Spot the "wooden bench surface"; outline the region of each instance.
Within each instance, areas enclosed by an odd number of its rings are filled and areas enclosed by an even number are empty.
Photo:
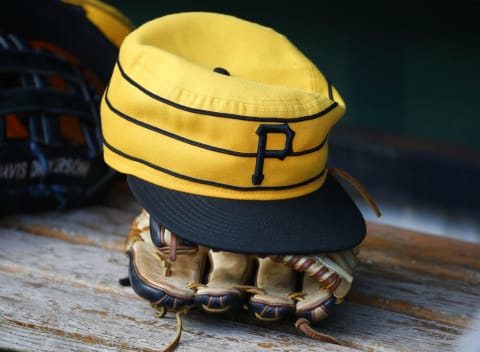
[[[0,219],[0,350],[29,351],[160,351],[175,336],[176,322],[173,313],[161,319],[154,316],[152,308],[128,287],[119,286],[118,279],[126,277],[128,260],[123,251],[123,243],[131,222],[140,209],[123,182],[119,182],[102,205],[69,211],[9,216]],[[178,351],[307,351],[453,351],[459,337],[472,321],[476,308],[480,308],[480,245],[369,223],[367,237],[361,247],[360,259],[351,293],[329,318],[316,327],[342,341],[342,346],[323,343],[301,336],[290,321],[269,324],[257,321],[245,313],[235,317],[214,316],[194,311],[183,317],[184,328]]]

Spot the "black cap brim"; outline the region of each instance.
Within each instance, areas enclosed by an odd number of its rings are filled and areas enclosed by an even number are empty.
[[[324,185],[316,191],[301,197],[289,199],[268,201],[236,200],[201,196],[167,189],[142,180],[133,176],[127,178],[130,187],[136,198],[158,222],[185,240],[215,249],[237,252],[257,254],[287,254],[292,253],[301,254],[331,252],[353,248],[362,242],[366,233],[366,226],[362,215],[348,194],[333,176],[327,175]]]

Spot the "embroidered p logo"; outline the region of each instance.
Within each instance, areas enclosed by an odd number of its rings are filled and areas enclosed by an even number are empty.
[[[260,185],[264,178],[263,172],[264,158],[276,158],[282,160],[287,156],[293,152],[292,143],[295,132],[290,128],[288,124],[277,125],[261,124],[257,129],[256,133],[259,137],[256,158],[255,172],[252,176],[252,183],[255,185]],[[282,150],[267,150],[267,136],[271,133],[281,133],[285,135],[285,144]]]

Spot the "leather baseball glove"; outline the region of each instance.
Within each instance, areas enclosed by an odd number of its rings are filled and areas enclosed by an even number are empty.
[[[40,0],[36,1],[21,0],[0,2],[0,195],[0,215],[10,213],[54,209],[62,209],[86,205],[100,198],[115,173],[103,160],[102,139],[100,128],[99,102],[115,61],[120,43],[132,27],[128,20],[113,8],[99,1],[89,0]]]
[[[326,318],[335,305],[341,303],[350,290],[353,278],[353,270],[357,263],[356,248],[339,252],[305,256],[293,255],[257,256],[253,255],[220,251],[186,242],[161,225],[143,209],[132,224],[126,243],[126,252],[129,257],[129,281],[135,292],[146,300],[163,315],[170,311],[177,312],[177,321],[180,325],[177,336],[167,350],[173,349],[178,343],[181,331],[181,323],[180,314],[194,308],[198,308],[210,313],[236,312],[246,309],[259,319],[265,321],[275,321],[286,318],[295,319],[295,326],[309,337],[333,343],[338,343],[337,339],[313,329],[312,324]]]

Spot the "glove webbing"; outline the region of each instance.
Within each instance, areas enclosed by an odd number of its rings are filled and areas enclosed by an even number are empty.
[[[15,35],[9,34],[0,34],[0,74],[6,78],[2,84],[0,92],[0,117],[0,142],[6,141],[8,136],[8,128],[5,116],[14,114],[25,120],[28,127],[30,141],[35,144],[54,146],[62,145],[62,140],[59,115],[73,116],[78,118],[86,144],[90,152],[97,154],[101,153],[101,145],[99,137],[95,133],[96,128],[95,123],[100,120],[96,109],[99,97],[94,94],[77,68],[69,62],[57,55],[33,48]],[[49,77],[60,77],[67,86],[60,90],[52,87]],[[41,116],[36,116],[39,111]]]

